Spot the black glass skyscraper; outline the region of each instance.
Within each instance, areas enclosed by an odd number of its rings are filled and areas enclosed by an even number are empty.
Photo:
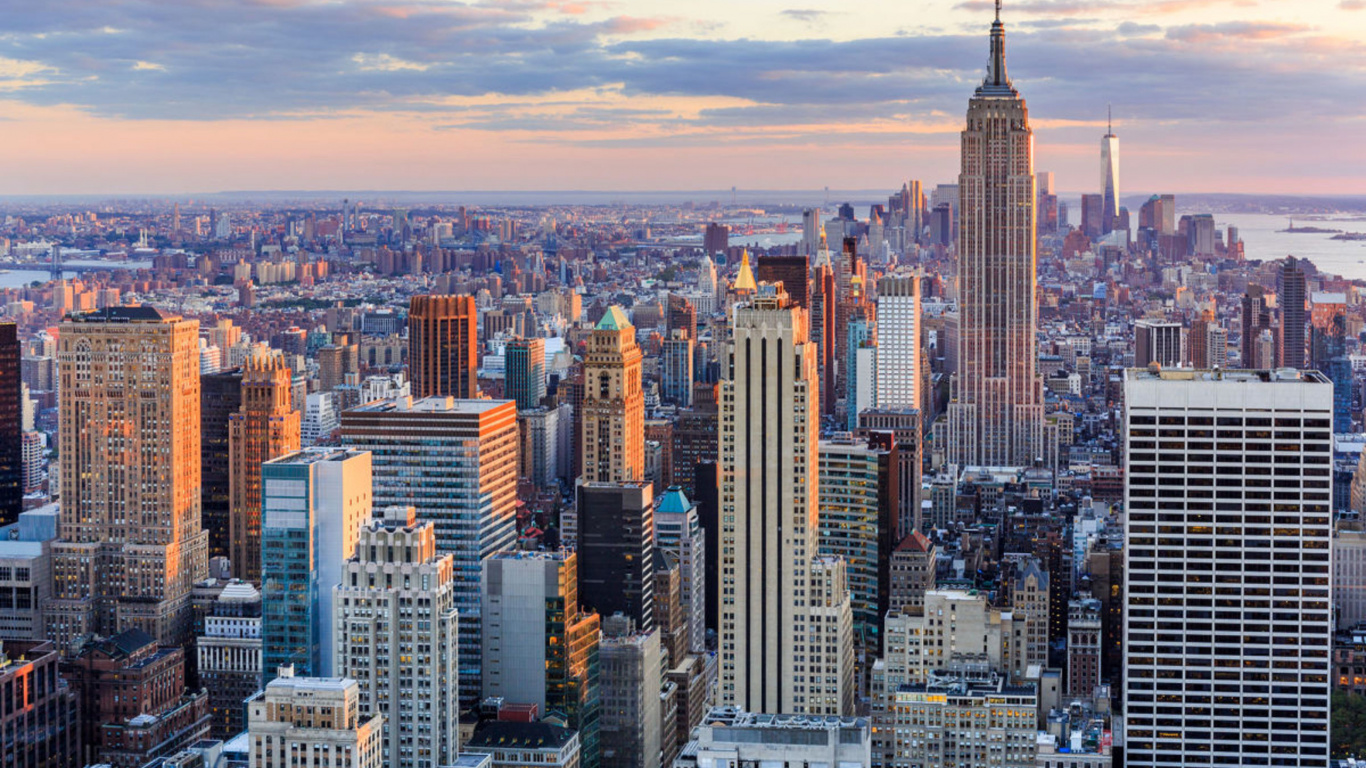
[[[0,323],[0,525],[16,522],[23,507],[22,454],[22,436],[21,356],[16,323]]]

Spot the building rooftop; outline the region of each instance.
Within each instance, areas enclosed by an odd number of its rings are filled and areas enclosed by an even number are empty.
[[[417,399],[406,397],[375,401],[348,409],[346,413],[442,413],[479,415],[515,402],[511,400],[471,399],[459,399],[452,397],[430,397]]]
[[[266,462],[273,465],[309,465],[326,461],[344,461],[368,453],[367,451],[330,447],[318,447],[300,450]]]
[[[687,498],[680,486],[670,486],[661,497],[656,511],[660,513],[685,514],[696,506]]]
[[[1126,369],[1125,374],[1126,379],[1133,381],[1235,382],[1248,383],[1298,383],[1303,382],[1330,383],[1329,379],[1318,371],[1286,368],[1271,370],[1227,369],[1189,369],[1185,368],[1165,369],[1155,366],[1145,369]]]
[[[286,689],[305,691],[328,691],[343,692],[357,685],[354,679],[338,677],[294,677],[292,672],[287,675],[283,674],[268,684],[266,693],[276,693]]]
[[[927,553],[934,549],[934,545],[924,534],[919,531],[915,531],[903,538],[896,548],[897,552],[918,552]]]
[[[505,721],[486,721],[477,727],[473,735],[465,746],[471,749],[561,749],[568,745],[577,735],[577,731],[547,723],[524,723]]]
[[[612,305],[606,311],[595,327],[595,330],[618,331],[632,327],[624,312],[620,306]]]
[[[155,645],[155,639],[141,629],[134,627],[105,639],[93,641],[85,646],[82,651],[82,655],[89,651],[99,651],[113,658],[125,658],[149,645]]]
[[[468,753],[461,753],[445,768],[485,768],[492,764],[492,756],[488,754]]]
[[[937,670],[931,673],[928,681],[924,683],[907,683],[900,686],[897,691],[907,693],[933,693],[960,696],[978,697],[991,695],[1006,696],[1037,696],[1037,689],[1034,684],[1010,685],[1005,677],[981,665],[968,665],[963,669]]]
[[[218,597],[218,601],[229,602],[257,602],[261,601],[261,595],[253,585],[248,582],[237,580],[233,580],[226,585]]]
[[[718,706],[712,708],[703,719],[703,725],[738,728],[824,730],[848,727],[866,728],[868,724],[867,718],[847,716],[824,715],[781,714],[751,713],[732,706]]]
[[[81,323],[121,323],[170,322],[180,320],[180,316],[169,313],[151,306],[141,305],[139,306],[124,306],[108,307],[98,310],[80,313],[72,313],[66,317],[66,321]]]
[[[492,554],[489,559],[509,561],[526,561],[535,560],[539,561],[564,560],[566,556],[565,550],[547,551],[515,550],[506,550]]]

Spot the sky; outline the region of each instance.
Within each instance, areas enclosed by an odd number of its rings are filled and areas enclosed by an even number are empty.
[[[913,178],[932,184],[954,182],[966,101],[985,72],[993,4],[985,0],[261,0],[5,0],[0,32],[0,194],[183,194],[238,190],[497,190],[892,189]],[[1366,195],[1366,0],[1003,0],[1009,74],[1028,103],[1035,132],[1036,170],[1055,172],[1059,190],[1094,191],[1100,184],[1099,146],[1109,104],[1121,143],[1121,193],[1229,192]]]

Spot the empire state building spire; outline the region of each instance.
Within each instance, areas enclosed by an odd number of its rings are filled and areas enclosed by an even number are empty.
[[[982,86],[976,91],[980,95],[996,94],[1001,95],[1015,93],[1008,76],[1005,57],[1005,35],[1004,26],[1000,18],[1001,6],[1001,0],[996,0],[996,15],[990,32],[991,46],[987,73]]]

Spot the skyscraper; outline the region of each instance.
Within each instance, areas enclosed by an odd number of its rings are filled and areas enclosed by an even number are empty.
[[[664,493],[655,508],[654,520],[656,554],[669,553],[678,564],[680,572],[680,600],[688,630],[689,650],[699,653],[705,651],[706,616],[706,542],[697,507],[678,486],[672,486]],[[680,659],[676,657],[671,660],[676,664]]]
[[[659,630],[639,631],[626,616],[612,616],[603,620],[603,636],[599,644],[601,716],[602,768],[660,768],[662,714],[660,689],[664,674],[664,657]]]
[[[230,416],[240,410],[242,394],[242,372],[239,367],[231,370],[201,376],[201,465],[202,491],[202,526],[209,534],[209,557],[230,556],[231,482]]]
[[[583,556],[578,568],[578,591],[581,605],[607,618],[619,612],[625,614],[644,632],[653,628],[654,525],[652,484],[641,481],[631,483],[580,482],[577,489],[577,552]]]
[[[413,397],[448,396],[460,398],[477,398],[477,310],[472,296],[433,295],[411,297],[408,319],[409,375]]]
[[[667,302],[667,329],[671,337],[675,331],[682,331],[689,339],[697,340],[697,309],[687,297],[670,292]]]
[[[898,457],[894,441],[889,441],[890,449],[881,449],[862,440],[844,436],[821,441],[819,445],[819,526],[818,549],[821,554],[842,557],[847,566],[847,577],[852,599],[853,627],[856,647],[876,655],[881,649],[881,625],[889,606],[889,575],[886,564],[899,540]]]
[[[804,255],[761,255],[758,259],[757,280],[761,282],[782,282],[785,290],[794,304],[808,310],[810,309],[809,259]]]
[[[817,346],[820,399],[819,408],[822,415],[833,414],[837,392],[835,381],[836,366],[835,359],[835,306],[837,301],[833,268],[830,263],[829,252],[824,248],[825,242],[822,238],[820,252],[812,271],[812,299],[809,318],[809,331],[811,339]]]
[[[704,296],[716,297],[718,290],[718,279],[716,267],[709,253],[704,253],[699,263],[697,289]]]
[[[809,341],[806,311],[791,305],[780,287],[763,283],[750,303],[737,307],[721,385],[720,494],[720,703],[760,712],[825,712],[832,697],[838,709],[842,689],[852,681],[852,650],[847,671],[837,662],[828,669],[795,650],[809,632],[841,626],[817,626],[814,593],[835,595],[829,607],[848,629],[851,614],[841,559],[817,564],[818,444],[819,421],[816,346]],[[838,661],[846,657],[842,651],[830,654]]]
[[[198,364],[198,323],[149,307],[115,307],[67,317],[58,340],[61,389],[61,537],[52,547],[54,595],[45,612],[48,637],[69,652],[74,641],[94,632],[110,637],[126,629],[139,628],[165,646],[188,642],[191,629],[190,593],[194,583],[207,577],[207,535],[200,526],[200,382]]]
[[[245,581],[233,580],[225,586],[204,617],[204,633],[196,639],[197,669],[201,684],[209,691],[209,709],[212,717],[211,734],[214,739],[230,739],[243,731],[245,726],[245,701],[260,689],[263,674],[262,657],[262,601],[258,590]]]
[[[21,378],[21,352],[17,334],[17,325],[13,323],[0,323],[0,525],[15,523],[23,509],[23,416]]]
[[[538,407],[545,396],[545,341],[541,338],[516,338],[508,341],[505,347],[505,366],[506,396],[515,402],[519,411],[531,410]]]
[[[235,577],[259,583],[261,575],[261,466],[265,462],[299,449],[301,445],[301,414],[292,407],[291,392],[292,374],[279,353],[270,353],[248,357],[242,372],[241,407],[229,416],[230,490],[230,557]]]
[[[1241,300],[1241,367],[1248,369],[1260,367],[1256,363],[1259,340],[1264,332],[1273,333],[1271,313],[1266,304],[1264,288],[1250,284],[1247,291]]]
[[[1124,709],[1127,718],[1126,757],[1128,766],[1253,765],[1325,765],[1328,760],[1331,622],[1330,584],[1332,436],[1332,386],[1318,372],[1190,371],[1149,372],[1131,369],[1125,376],[1125,508]],[[1218,451],[1209,449],[1217,433]]]
[[[511,551],[498,553],[484,562],[484,614],[481,645],[488,673],[483,678],[483,697],[503,697],[508,703],[535,704],[540,712],[557,711],[565,715],[571,728],[577,729],[584,749],[584,765],[596,765],[599,751],[600,694],[599,689],[599,615],[580,610],[577,592],[577,556],[573,551],[552,552]]]
[[[1091,240],[1098,240],[1104,233],[1103,229],[1104,219],[1104,197],[1100,194],[1083,194],[1081,201],[1081,214],[1080,231]]]
[[[360,370],[359,346],[349,342],[348,334],[333,334],[334,343],[323,347],[317,351],[318,375],[319,389],[325,392],[334,390],[346,384],[349,376],[358,374]]]
[[[1103,234],[1107,234],[1116,228],[1120,208],[1119,199],[1119,138],[1113,133],[1112,122],[1107,118],[1107,133],[1101,140],[1101,181],[1102,197],[1101,228]]]
[[[333,625],[337,636],[346,639],[333,645],[334,674],[356,680],[359,687],[359,708],[363,714],[384,716],[384,764],[390,768],[435,768],[454,765],[459,743],[458,620],[454,599],[454,572],[452,555],[437,553],[434,528],[430,522],[416,523],[412,507],[389,507],[363,527],[353,556],[345,563],[340,584],[335,586]]]
[[[337,628],[333,624],[334,586],[340,582],[345,562],[354,555],[361,527],[370,518],[372,509],[371,488],[371,456],[364,451],[330,448],[314,448],[281,456],[262,465],[262,635],[263,673],[265,681],[274,680],[281,665],[292,665],[299,675],[332,677]]]
[[[1220,324],[1215,307],[1211,305],[1201,311],[1200,317],[1192,323],[1189,339],[1190,357],[1193,368],[1202,369],[1225,368],[1228,364],[1228,331]]]
[[[495,553],[515,547],[519,434],[515,404],[510,401],[401,398],[367,404],[343,413],[342,442],[370,453],[372,457],[374,504],[382,508],[394,505],[415,507],[418,521],[434,523],[438,552],[454,555],[456,606],[459,611],[461,647],[459,681],[463,706],[473,706],[480,699],[480,597],[483,561]]]
[[[1178,367],[1182,361],[1182,323],[1147,320],[1140,320],[1134,324],[1135,343],[1134,366],[1143,368],[1155,362],[1165,367]]]
[[[714,222],[709,222],[706,226],[704,234],[704,251],[708,254],[725,253],[728,249],[729,226]]]
[[[686,408],[691,407],[693,402],[694,362],[695,342],[680,329],[673,329],[670,338],[663,341],[660,395],[663,402]]]
[[[895,275],[882,278],[878,284],[878,298],[876,311],[877,329],[877,407],[883,409],[921,408],[920,384],[922,375],[921,326],[921,294],[920,281],[918,275]]]
[[[1294,256],[1287,258],[1279,271],[1278,302],[1281,312],[1281,325],[1279,339],[1278,366],[1299,369],[1306,368],[1306,282],[1304,270]]]
[[[847,430],[857,429],[859,412],[877,406],[876,396],[879,376],[877,366],[879,358],[878,331],[873,315],[873,307],[867,304],[860,304],[853,307],[847,328],[845,369],[846,373],[846,420]]]
[[[1035,205],[1032,134],[1025,101],[1011,84],[1006,72],[1004,27],[998,14],[991,31],[991,55],[987,76],[970,101],[961,141],[959,274],[961,282],[959,352],[956,396],[949,406],[949,454],[951,462],[961,465],[1028,466],[1043,455],[1042,384],[1036,373],[1037,327]]]
[[[589,482],[624,482],[644,479],[644,400],[642,386],[642,355],[635,339],[635,330],[620,307],[611,306],[594,328],[585,360],[585,382],[582,409],[582,478]]]
[[[821,225],[821,213],[819,209],[805,209],[802,216],[803,224],[803,238],[801,244],[801,255],[808,257],[815,256],[821,248],[821,241],[823,233]]]
[[[867,264],[857,253],[857,238],[847,236],[843,241],[841,256],[834,266],[837,299],[835,305],[833,348],[836,362],[835,386],[842,392],[847,391],[847,381],[849,373],[849,340],[848,329],[851,319],[867,302]]]

